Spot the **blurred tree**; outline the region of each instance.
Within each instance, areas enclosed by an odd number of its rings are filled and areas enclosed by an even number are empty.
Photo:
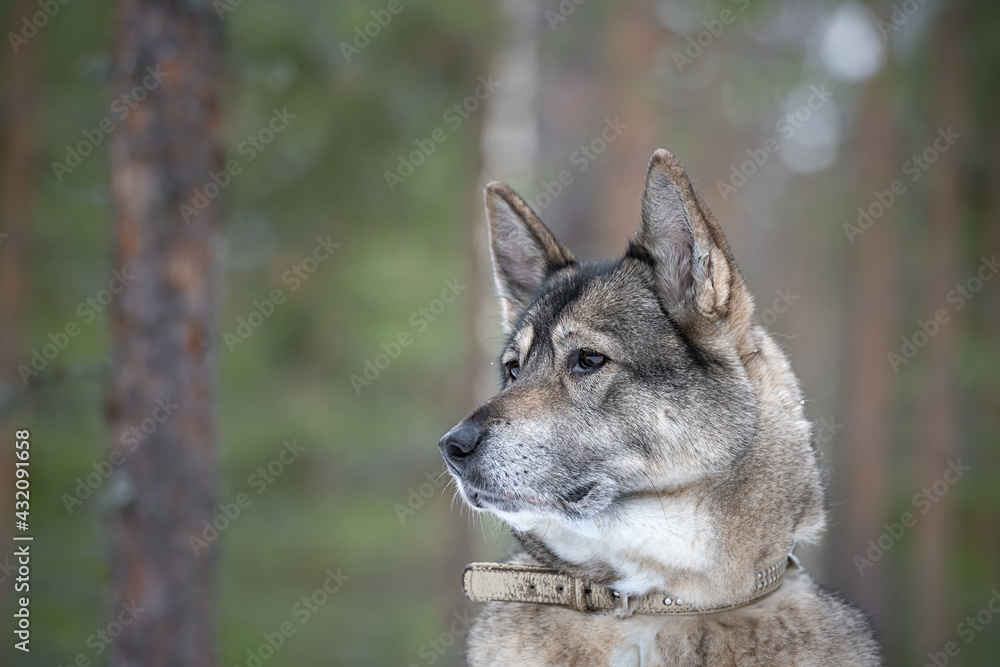
[[[622,11],[615,14],[607,37],[612,55],[604,80],[610,99],[611,117],[628,126],[619,137],[607,145],[606,175],[602,179],[598,196],[600,203],[599,220],[597,224],[600,247],[606,252],[618,252],[635,232],[638,225],[641,196],[645,181],[645,167],[654,149],[659,147],[662,129],[654,107],[647,101],[653,82],[653,71],[657,53],[663,42],[663,29],[653,15],[653,7],[644,2],[632,2],[622,6]]]
[[[34,119],[36,115],[36,44],[30,41],[6,52],[4,107],[3,111],[2,210],[0,214],[0,311],[2,318],[0,329],[0,405],[5,404],[14,393],[13,387],[16,381],[16,327],[19,317],[21,297],[24,289],[23,274],[24,235],[31,202],[31,195],[35,173]],[[35,4],[28,0],[19,0],[10,6],[9,26],[16,28],[22,16],[31,14]],[[4,482],[10,478],[3,475]]]
[[[940,323],[927,353],[931,372],[918,400],[920,465],[916,468],[921,487],[941,478],[948,469],[948,461],[957,458],[960,452],[955,406],[957,343],[961,336],[961,316],[954,312],[950,324]],[[921,302],[922,320],[932,320],[945,304],[943,299],[958,282],[959,243],[963,233],[964,202],[967,197],[963,184],[960,147],[941,152],[930,175],[927,261]],[[919,567],[921,623],[920,632],[923,651],[936,650],[950,637],[949,621],[957,614],[954,605],[948,603],[945,588],[951,579],[949,559],[956,521],[954,495],[943,496],[920,526]],[[937,128],[955,127],[960,132],[968,132],[969,118],[965,108],[967,97],[964,50],[966,30],[964,23],[965,7],[958,4],[949,6],[937,23],[930,46],[933,51],[931,120]]]
[[[5,410],[14,404],[21,388],[16,370],[17,336],[24,290],[24,272],[25,234],[31,207],[35,160],[36,72],[37,45],[30,41],[6,52],[5,65],[2,130],[2,165],[0,169],[0,187],[2,194],[0,213],[0,417],[6,417]],[[0,454],[0,533],[8,536],[13,512],[14,448],[5,446]],[[19,31],[21,18],[34,11],[34,3],[29,0],[18,0],[10,4],[7,22],[12,32]],[[0,603],[4,602],[9,590],[5,585],[0,593]],[[5,644],[0,651],[0,658],[11,648]]]
[[[215,365],[217,292],[221,271],[219,256],[220,191],[210,185],[209,174],[222,170],[218,98],[222,44],[221,23],[210,3],[166,0],[122,0],[117,7],[114,70],[118,93],[145,101],[126,116],[111,145],[111,185],[115,231],[114,269],[127,286],[112,304],[112,368],[106,406],[113,462],[118,454],[124,461],[111,479],[111,582],[116,618],[122,609],[136,618],[112,647],[110,664],[183,667],[216,665],[215,612],[215,548],[192,547],[191,534],[202,536],[202,526],[216,511],[217,452],[214,420],[216,383]],[[126,447],[128,430],[154,416],[158,424],[138,448]]]
[[[878,574],[865,578],[864,565],[860,571],[855,557],[866,558],[869,540],[880,533],[888,496],[887,470],[892,428],[893,376],[885,358],[885,351],[893,346],[897,316],[897,263],[898,241],[895,209],[887,209],[852,248],[854,253],[849,340],[849,365],[845,385],[845,420],[846,478],[853,488],[844,523],[845,539],[837,542],[839,553],[836,559],[849,595],[876,618],[881,628],[886,610],[884,578]],[[867,208],[871,187],[885,190],[898,174],[898,138],[889,92],[892,77],[885,73],[868,84],[857,131],[859,166],[858,200]],[[859,214],[856,210],[852,217],[856,221]]]
[[[536,176],[539,145],[538,97],[540,80],[539,43],[540,6],[532,0],[504,0],[498,4],[503,16],[503,37],[493,57],[492,68],[496,77],[505,84],[487,101],[480,133],[481,184],[494,180],[532,182]],[[499,307],[495,292],[487,224],[480,213],[468,238],[476,277],[474,292],[476,302],[472,312],[475,319],[476,345],[472,352],[472,409],[497,392],[497,372],[491,365],[498,353]],[[482,191],[476,191],[477,213],[482,210]]]

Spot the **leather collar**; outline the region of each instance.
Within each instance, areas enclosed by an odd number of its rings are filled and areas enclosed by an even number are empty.
[[[463,588],[468,600],[484,602],[516,602],[562,606],[582,612],[624,610],[626,614],[632,613],[687,616],[715,613],[732,610],[751,604],[769,595],[779,588],[789,565],[798,567],[798,560],[790,554],[776,563],[756,573],[756,583],[744,598],[732,603],[705,607],[698,607],[663,592],[651,592],[641,596],[625,596],[609,587],[590,583],[585,580],[539,565],[521,565],[498,563],[471,563],[464,569]]]

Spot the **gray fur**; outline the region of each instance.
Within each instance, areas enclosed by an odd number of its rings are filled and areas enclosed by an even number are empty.
[[[486,194],[495,275],[509,337],[501,359],[502,391],[468,416],[440,444],[464,500],[477,511],[490,511],[508,522],[525,550],[515,560],[542,563],[634,596],[657,590],[705,606],[741,600],[754,584],[754,573],[788,553],[795,543],[816,541],[825,526],[820,471],[798,383],[783,352],[753,319],[753,303],[721,231],[674,157],[662,149],[654,154],[647,176],[640,230],[624,257],[614,262],[582,265],[557,241],[522,200],[506,186],[491,183]],[[881,664],[879,647],[863,613],[819,587],[802,570],[792,569],[779,592],[736,611],[689,618],[587,613],[520,603],[489,603],[470,635],[469,660],[472,665],[552,665]],[[518,364],[516,380],[506,369]],[[456,451],[459,436],[468,440]]]

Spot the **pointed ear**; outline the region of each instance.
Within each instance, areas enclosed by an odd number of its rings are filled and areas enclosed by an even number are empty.
[[[495,281],[503,313],[503,325],[506,331],[512,330],[518,316],[538,291],[545,280],[555,272],[576,262],[569,250],[559,243],[522,198],[507,185],[493,181],[486,186],[484,195],[489,231]]]
[[[721,229],[710,212],[695,192],[689,177],[675,157],[666,150],[660,149],[654,153],[648,168],[642,203],[642,221],[637,237],[630,244],[627,255],[647,262],[653,267],[659,290],[667,308],[682,321],[691,318],[713,321],[725,319],[740,320],[743,325],[749,326],[753,303]]]

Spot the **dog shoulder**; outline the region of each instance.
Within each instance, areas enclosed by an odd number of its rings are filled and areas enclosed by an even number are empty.
[[[792,572],[777,592],[759,604],[724,614],[708,617],[696,633],[687,634],[687,646],[692,647],[696,638],[700,659],[691,664],[785,665],[797,664],[878,666],[884,664],[874,628],[869,617],[839,594],[827,589],[802,572]]]

